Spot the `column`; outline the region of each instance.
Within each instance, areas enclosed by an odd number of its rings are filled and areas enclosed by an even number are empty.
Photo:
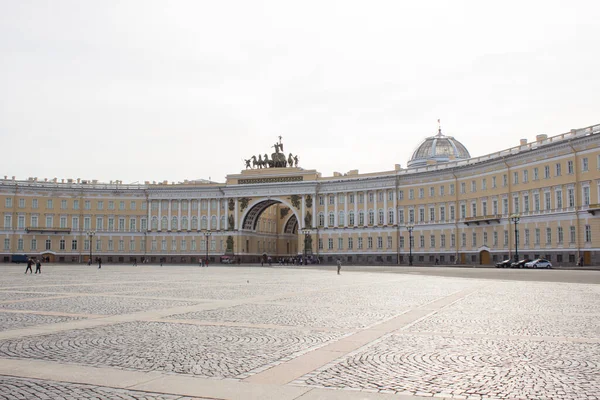
[[[177,201],[179,202],[178,206],[178,225],[177,229],[178,231],[181,230],[182,223],[181,222],[181,215],[182,201],[181,199]]]
[[[211,199],[207,199],[207,229],[210,230],[212,229],[211,220]]]
[[[190,199],[188,199],[188,226],[187,230],[191,230],[191,216],[192,200]]]
[[[344,223],[344,227],[347,228],[348,226],[348,221],[349,217],[348,212],[348,207],[349,197],[347,192],[345,193],[344,194],[345,199],[344,208],[345,218]]]
[[[355,191],[354,194],[354,226],[357,227],[358,225],[358,192]]]
[[[150,200],[147,200],[147,207],[148,215],[147,222],[147,226],[146,230],[150,229],[151,227],[151,204],[152,204]],[[140,227],[141,229],[141,226]],[[91,244],[90,245],[91,247]]]
[[[312,227],[315,228],[317,227],[317,193],[315,193],[313,197],[313,204],[312,209],[313,213],[312,218]]]
[[[393,206],[394,210],[393,213],[394,217],[394,221],[396,225],[399,225],[398,207],[397,196],[397,191],[395,188],[393,195]]]
[[[366,191],[363,192],[364,208],[364,218],[365,226],[368,226],[368,192]]]
[[[217,207],[217,230],[221,230],[222,229],[221,224],[221,209],[222,201],[223,200],[219,199],[216,201],[218,202]]]
[[[328,202],[329,200],[328,195],[324,195],[324,226],[326,229],[329,225],[328,212]]]
[[[378,191],[375,191],[374,194],[373,206],[374,208],[374,226],[375,226],[379,225],[378,214],[378,204],[377,206]]]
[[[387,204],[388,194],[388,190],[384,191],[384,225],[386,225],[387,226],[389,221],[388,220],[388,209]]]
[[[170,198],[168,201],[168,230],[172,230],[173,227],[171,226],[172,210],[172,201]]]
[[[337,227],[339,226],[338,215],[338,204],[339,202],[338,193],[335,193],[334,196],[334,226]]]
[[[201,200],[199,197],[197,200],[197,212],[198,222],[197,229],[200,230],[201,228]]]
[[[238,228],[238,217],[239,203],[238,198],[235,199],[235,203],[234,212],[235,212],[234,217],[234,229],[237,230]]]
[[[305,200],[305,195],[302,195],[301,200],[301,221],[299,221],[300,230],[301,229],[307,228],[304,220],[305,212],[305,204],[306,198]]]
[[[162,216],[162,200],[158,200],[159,207],[158,208],[158,220],[157,229],[159,232],[162,228],[161,222]]]

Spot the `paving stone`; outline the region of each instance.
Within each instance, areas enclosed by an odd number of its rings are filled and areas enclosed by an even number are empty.
[[[24,313],[0,312],[0,331],[29,327],[39,325],[52,324],[82,319],[84,317],[58,316],[54,316]]]

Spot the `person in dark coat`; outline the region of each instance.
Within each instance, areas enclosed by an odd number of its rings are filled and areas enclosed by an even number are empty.
[[[98,264],[98,269],[101,269],[102,261],[100,257],[97,258]]]
[[[35,265],[36,265],[36,269],[35,274],[37,274],[39,272],[41,275],[41,262],[38,258],[38,260],[36,260]]]
[[[33,260],[30,258],[28,258],[27,261],[27,267],[25,273],[26,275],[27,273],[27,271],[30,271],[28,272],[33,273],[32,268]]]

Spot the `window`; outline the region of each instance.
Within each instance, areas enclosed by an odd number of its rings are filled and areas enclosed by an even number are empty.
[[[425,212],[424,208],[420,208],[419,211],[419,222],[424,222],[425,220]]]
[[[558,176],[556,177],[561,176],[561,165],[560,163],[556,163],[555,168],[555,175]]]
[[[551,228],[546,228],[546,244],[549,245],[552,243],[552,232]]]
[[[77,250],[77,240],[72,240],[72,243],[71,250]]]
[[[443,185],[439,187],[439,195],[443,197],[444,195],[445,190],[445,186]]]
[[[587,172],[589,170],[589,166],[588,159],[589,158],[585,157],[583,158],[582,159],[582,170],[583,172]]]
[[[529,206],[529,195],[525,194],[523,198],[523,209],[525,213],[528,213],[530,211]]]
[[[493,234],[493,247],[499,246],[498,245],[498,232],[494,231]]]
[[[465,219],[466,217],[466,204],[461,204],[460,207],[460,217],[461,219]]]
[[[25,216],[23,215],[19,215],[18,217],[18,221],[17,228],[20,229],[24,229],[25,227]]]
[[[570,242],[571,244],[575,243],[576,239],[576,227],[574,226],[570,226]]]
[[[533,180],[536,181],[539,179],[539,172],[538,167],[535,167],[533,170],[534,174],[532,175],[534,175]]]
[[[114,208],[114,200],[113,202],[112,200],[108,202],[108,209],[110,210],[114,210],[115,206]]]
[[[544,165],[544,177],[545,179],[549,179],[550,177],[550,166],[546,165],[545,167]]]
[[[378,191],[378,201],[382,202],[384,199],[384,193],[380,191],[379,193]]]
[[[460,193],[462,194],[466,193],[466,185],[463,181],[460,186]]]
[[[424,197],[424,188],[419,188],[419,199],[425,198]]]
[[[47,201],[47,205],[46,208],[49,209],[53,209],[53,201],[52,199],[48,199]]]
[[[368,249],[372,249],[373,247],[373,239],[372,237],[368,237],[367,240],[367,247]]]
[[[348,249],[352,250],[353,248],[353,239],[354,238],[350,237],[348,239]]]
[[[357,247],[358,249],[362,249],[363,247],[363,239],[364,238],[360,237],[358,239]]]
[[[370,225],[374,225],[374,212],[373,210],[369,210],[368,215],[368,224]]]
[[[19,199],[19,208],[24,208],[25,206],[25,199]]]
[[[495,198],[492,202],[493,212],[494,215],[497,215],[498,213],[498,202]]]
[[[119,218],[118,223],[118,231],[122,231],[121,232],[125,231],[125,219],[123,218]]]
[[[343,238],[339,237],[338,240],[338,249],[341,250],[343,249],[343,242],[344,242]]]
[[[59,249],[61,250],[65,250],[66,244],[65,245],[65,240],[63,239],[62,238],[59,242]]]
[[[573,174],[574,172],[574,165],[572,159],[571,161],[567,161],[567,173],[569,174]]]
[[[539,193],[534,193],[534,211],[540,211],[540,200]]]
[[[425,237],[424,235],[420,235],[419,238],[419,244],[421,248],[424,248],[425,246]]]
[[[39,227],[38,226],[38,216],[32,216],[31,219],[31,226],[35,228]]]
[[[335,196],[333,195],[329,195],[328,197],[329,201],[329,205],[335,205]]]
[[[431,207],[429,209],[429,218],[430,222],[434,222],[435,220],[435,208]]]
[[[91,201],[87,200],[84,203],[85,210],[91,210]]]
[[[393,225],[395,223],[394,218],[394,213],[393,209],[389,209],[388,212],[388,223]]]
[[[32,207],[33,209],[37,209],[38,207],[38,199],[32,199]]]
[[[4,250],[10,250],[10,240],[9,238],[5,238],[4,241]]]
[[[383,247],[383,240],[381,236],[378,236],[377,239],[377,247],[378,249],[382,249]]]
[[[323,227],[324,225],[324,215],[321,211],[321,213],[319,213],[318,218],[318,226]]]
[[[574,191],[574,189],[573,188],[569,188],[567,189],[568,203],[568,207],[572,208],[573,207],[575,206]]]
[[[539,245],[540,243],[540,228],[535,228],[535,245]]]
[[[550,192],[545,192],[544,195],[545,206],[545,210],[551,210],[551,196]]]
[[[557,233],[558,243],[561,244],[562,244],[564,239],[563,236],[563,228],[559,226],[558,228],[557,226]]]
[[[384,223],[384,210],[382,209],[380,209],[378,213],[378,223],[379,225],[383,225]]]
[[[415,221],[415,214],[414,209],[409,209],[409,221],[410,223],[414,223]]]
[[[130,238],[129,244],[130,242],[129,249],[131,251],[135,251],[135,240],[131,239]]]
[[[440,221],[443,222],[444,222],[446,218],[445,213],[445,208],[446,207],[442,206],[440,208]]]
[[[393,237],[389,236],[387,238],[387,248],[390,249],[392,248],[392,238]]]
[[[486,201],[482,201],[482,215],[484,216],[488,215],[487,210],[488,212],[487,207],[487,203]]]
[[[430,187],[429,190],[429,197],[434,197],[435,195],[435,189],[434,187]]]
[[[61,200],[61,208],[62,210],[66,210],[67,208],[67,200]]]
[[[361,193],[357,196],[359,196],[358,199],[358,203],[360,204],[364,204],[364,195],[365,194]]]
[[[441,234],[440,237],[440,245],[442,249],[446,247],[446,236],[445,234]]]
[[[24,240],[20,238],[17,241],[17,250],[22,250],[20,251],[24,250]]]
[[[31,250],[35,251],[36,249],[37,251],[37,240],[35,239],[31,239]]]
[[[525,234],[525,240],[524,244],[527,245],[531,244],[530,243],[530,232],[529,228],[525,228],[524,230]]]
[[[467,241],[466,237],[466,233],[462,233],[461,236],[461,246],[464,247],[466,246],[466,241]]]
[[[435,248],[435,235],[430,235],[430,246],[432,249]]]
[[[513,184],[518,184],[518,176],[519,176],[518,172],[513,172]]]
[[[487,182],[486,178],[483,178],[482,181],[482,190],[486,190],[487,188]]]
[[[330,238],[328,240],[328,249],[331,250],[333,249],[333,240],[334,239]]]
[[[338,216],[338,225],[340,226],[344,226],[345,224],[345,215],[344,211],[339,211]]]
[[[451,221],[455,220],[455,206],[453,205],[451,206],[450,207],[450,219]]]
[[[5,200],[5,208],[12,208],[12,198],[8,197]]]
[[[328,219],[328,226],[332,227],[335,226],[335,216],[333,212],[329,212]]]
[[[45,242],[45,249],[47,250],[51,250],[51,246],[52,244],[51,239],[46,239]]]
[[[103,210],[104,208],[104,201],[98,201],[97,204],[97,209],[99,210]]]
[[[472,246],[475,247],[476,247],[477,243],[477,235],[474,231],[472,234]]]
[[[414,199],[414,189],[410,189],[409,192],[409,198],[410,200]]]
[[[455,186],[454,184],[450,184],[450,195],[454,195],[455,193]]]
[[[365,224],[365,219],[364,212],[365,211],[361,210],[359,212],[359,224],[360,226],[364,226]]]
[[[46,216],[46,228],[50,228],[53,227],[53,217],[51,216]]]
[[[497,186],[496,176],[493,176],[492,179],[492,188],[496,188]]]
[[[401,236],[400,239],[400,248],[404,248],[405,246],[405,240],[404,236]]]
[[[103,224],[103,218],[101,217],[97,217],[96,220],[96,230],[98,230],[100,231],[104,229]]]
[[[369,203],[372,203],[374,200],[374,196],[373,192],[369,192],[368,195],[368,199]]]
[[[387,192],[388,194],[388,201],[393,201],[393,196],[394,192],[393,191],[389,191]]]
[[[84,217],[84,229],[87,230],[91,229],[91,218],[89,217]],[[61,219],[61,224],[62,222],[62,217]],[[66,224],[66,221],[65,222]]]
[[[136,219],[134,218],[130,218],[129,223],[130,221],[129,227],[129,231],[132,232],[136,231]],[[187,218],[186,220],[186,226],[187,224]],[[187,229],[187,226],[186,227]]]
[[[488,234],[487,232],[483,232],[483,244],[487,246],[488,242]]]
[[[114,251],[114,241],[111,239],[109,239],[108,242],[108,250],[110,251]]]
[[[529,179],[528,176],[528,170],[523,170],[523,183],[527,183]]]
[[[585,242],[587,243],[591,243],[592,241],[592,237],[591,226],[589,225],[585,225]]]
[[[399,200],[403,200],[404,198],[404,192],[403,190],[399,190],[398,193],[398,198]]]
[[[504,230],[504,245],[505,247],[508,246],[508,237],[509,239],[508,231],[506,230]]]
[[[508,184],[508,179],[507,174],[504,174],[503,177],[503,185],[505,188]]]
[[[476,217],[477,215],[477,205],[474,201],[472,204],[472,217]]]
[[[590,204],[590,187],[588,186],[584,186],[583,189],[583,205],[585,206],[589,206]]]

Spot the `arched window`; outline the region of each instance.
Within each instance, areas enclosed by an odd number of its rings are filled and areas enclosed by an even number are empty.
[[[338,225],[341,226],[345,225],[345,212],[343,211],[339,211],[338,216]]]
[[[154,230],[158,230],[158,219],[155,215],[154,217],[152,217],[151,225],[151,229]]]
[[[393,209],[389,209],[388,212],[388,223],[393,225],[395,223],[394,218],[394,211]]]
[[[321,211],[321,213],[319,213],[318,218],[318,225],[319,227],[323,227],[324,225],[324,215]]]
[[[206,216],[203,216],[201,220],[201,229],[206,230],[208,226],[207,224],[207,220]]]
[[[384,210],[382,209],[380,209],[378,213],[378,219],[379,225],[383,225],[384,223]]]
[[[178,218],[175,216],[173,216],[171,222],[171,230],[177,230],[179,229],[178,224]]]
[[[365,211],[361,210],[359,212],[359,224],[360,226],[364,226],[365,224],[365,217],[364,212]]]
[[[181,221],[182,229],[183,230],[188,230],[188,221],[187,217],[183,216]],[[183,203],[186,205],[187,205],[187,203]]]
[[[335,217],[334,212],[330,212],[329,215],[329,219],[328,226],[333,227],[335,224]]]
[[[354,226],[355,224],[355,216],[353,211],[350,211],[349,214],[349,224],[350,226]]]
[[[193,230],[197,230],[198,228],[198,219],[195,215],[194,217],[192,217],[191,229]]]
[[[213,215],[211,218],[211,229],[214,230],[217,228],[217,217]]]
[[[369,210],[368,215],[368,224],[370,225],[374,225],[374,212],[373,210]]]
[[[167,230],[168,228],[168,220],[166,216],[163,216],[161,220],[161,229],[163,230]]]

